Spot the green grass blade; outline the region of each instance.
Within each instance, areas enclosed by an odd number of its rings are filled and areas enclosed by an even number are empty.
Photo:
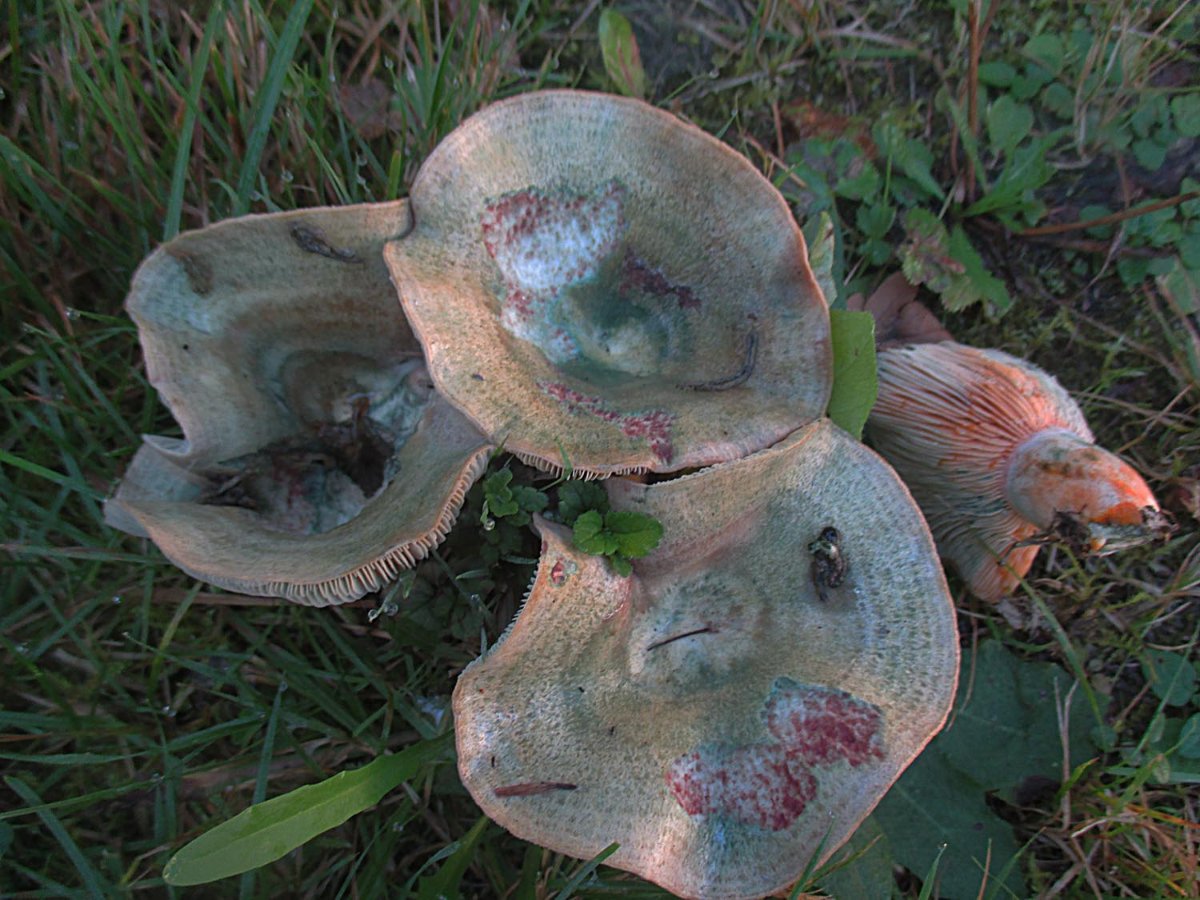
[[[190,74],[185,113],[180,132],[174,163],[163,232],[163,242],[168,241],[179,233],[183,201],[196,121],[205,77],[217,28],[224,21],[225,3],[221,1],[212,7],[206,23],[200,47],[194,59]]]
[[[290,11],[262,86],[256,97],[253,126],[247,141],[246,150],[236,185],[233,215],[243,215],[248,212],[251,192],[258,175],[259,164],[266,144],[273,116],[278,103],[286,76],[315,0],[301,0]]]
[[[162,876],[168,884],[179,886],[201,884],[249,871],[272,862],[321,833],[339,825],[358,813],[376,805],[382,797],[402,782],[411,778],[425,765],[445,758],[451,742],[448,734],[431,741],[423,742],[394,755],[381,757],[356,770],[342,772],[315,785],[309,785],[251,807],[188,844],[167,863]]]
[[[6,776],[5,782],[22,800],[38,808],[37,815],[58,842],[78,872],[88,893],[95,897],[112,896],[112,886],[104,883],[101,877],[72,838],[63,824],[43,803],[39,795],[17,776]]]
[[[576,895],[577,888],[609,857],[619,849],[619,843],[614,842],[606,847],[590,860],[578,869],[572,877],[556,896],[556,900],[568,900]]]

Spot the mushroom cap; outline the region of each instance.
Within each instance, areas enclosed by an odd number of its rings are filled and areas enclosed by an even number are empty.
[[[685,897],[755,897],[783,887],[836,850],[943,723],[953,698],[959,666],[955,615],[929,532],[906,489],[880,458],[825,420],[818,420],[764,452],[664,483],[649,486],[618,478],[606,482],[614,508],[646,512],[662,521],[664,540],[652,554],[634,561],[632,577],[617,577],[604,560],[575,551],[566,528],[538,521],[544,547],[528,599],[504,637],[461,675],[453,697],[459,767],[465,786],[488,815],[520,837],[586,859],[616,841],[620,848],[605,862],[640,874]],[[821,600],[812,557],[802,549],[833,526],[848,568]]]
[[[237,591],[277,596],[316,605],[349,601],[377,588],[440,542],[454,521],[467,489],[484,470],[490,446],[465,418],[432,392],[416,341],[403,316],[381,257],[382,242],[402,236],[411,224],[407,202],[400,202],[243,217],[182,235],[154,252],[137,271],[126,306],[138,325],[149,379],[183,429],[184,439],[148,436],[104,512],[112,526],[151,538],[177,566],[205,581]],[[257,511],[213,503],[221,483],[250,488]],[[354,462],[332,464],[340,450]]]
[[[869,441],[896,469],[923,510],[942,556],[955,566],[974,595],[994,601],[1011,592],[1030,568],[1039,549],[1036,542],[1054,528],[1059,514],[1080,516],[1092,550],[1110,541],[1114,548],[1151,539],[1157,533],[1148,522],[1137,523],[1143,507],[1158,507],[1145,483],[1130,467],[1092,443],[1093,437],[1077,404],[1052,376],[1037,367],[1001,351],[978,349],[948,341],[881,350],[878,356],[879,394],[866,426]]]
[[[640,101],[580,91],[544,91],[497,102],[464,122],[426,159],[411,190],[414,232],[384,250],[406,313],[423,345],[436,387],[497,443],[534,465],[554,471],[567,459],[577,473],[591,476],[638,471],[673,471],[739,458],[773,443],[824,412],[832,380],[827,306],[809,268],[803,239],[783,198],[743,157],[702,131]]]

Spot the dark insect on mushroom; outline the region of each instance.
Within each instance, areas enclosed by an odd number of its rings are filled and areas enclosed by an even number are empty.
[[[848,564],[841,548],[841,533],[834,527],[830,525],[823,527],[816,540],[809,543],[808,550],[813,558],[811,569],[812,582],[818,593],[819,599],[823,602],[828,600],[827,589],[839,587],[844,581],[848,571]]]

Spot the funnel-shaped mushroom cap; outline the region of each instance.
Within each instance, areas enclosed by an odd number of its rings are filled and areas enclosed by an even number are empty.
[[[664,525],[663,543],[622,579],[603,560],[575,551],[565,528],[540,522],[544,544],[537,574],[524,607],[502,641],[461,675],[453,697],[459,764],[464,784],[488,815],[522,838],[586,859],[616,841],[621,847],[607,861],[691,898],[757,897],[793,882],[813,857],[826,858],[844,841],[941,725],[953,698],[959,660],[955,619],[932,540],[914,503],[892,471],[868,449],[822,419],[762,453],[663,484],[607,481],[614,508],[649,512]]]
[[[746,160],[708,134],[642,102],[600,94],[553,90],[511,98],[476,114],[440,144],[422,166],[410,195],[415,223],[412,235],[387,247],[386,256],[407,314],[421,340],[436,386],[494,440],[532,463],[552,469],[562,464],[564,451],[577,473],[599,475],[643,470],[671,471],[737,458],[769,445],[823,412],[830,393],[831,367],[827,309],[808,265],[802,237],[782,197]]]
[[[1056,537],[1072,541],[1081,551],[1113,551],[1159,537],[1167,526],[1150,489],[1130,466],[1096,445],[1078,406],[1054,378],[1031,364],[999,351],[975,349],[949,341],[880,351],[879,356],[879,396],[868,422],[868,438],[900,474],[923,510],[943,557],[953,563],[976,596],[994,601],[1012,591],[1031,566],[1043,538]]]
[[[186,234],[156,250],[138,270],[126,305],[139,328],[149,379],[184,430],[184,440],[148,436],[105,512],[111,525],[152,538],[174,563],[204,581],[239,591],[274,595],[317,605],[356,599],[424,555],[450,529],[466,490],[486,466],[487,442],[460,414],[433,393],[417,344],[399,308],[381,253],[384,241],[401,237],[411,224],[406,201],[241,218]]]

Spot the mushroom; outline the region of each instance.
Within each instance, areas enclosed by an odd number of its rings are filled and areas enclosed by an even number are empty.
[[[150,537],[177,566],[205,581],[237,591],[278,596],[315,606],[348,601],[376,589],[439,542],[452,525],[467,489],[485,468],[490,445],[463,417],[433,392],[417,343],[403,317],[381,256],[382,242],[403,236],[412,224],[406,201],[244,217],[182,235],[155,251],[137,271],[126,305],[139,328],[149,379],[183,429],[183,439],[148,435],[105,511],[108,522],[127,532]]]
[[[515,834],[565,854],[589,859],[615,841],[620,847],[605,862],[641,875],[684,897],[758,897],[792,883],[810,863],[817,866],[843,843],[942,724],[954,697],[959,655],[954,613],[931,537],[915,505],[894,473],[871,451],[822,418],[759,454],[655,485],[614,478],[605,483],[614,507],[648,512],[664,524],[664,542],[621,578],[601,559],[576,551],[565,528],[539,520],[544,547],[524,608],[499,642],[461,674],[453,698],[460,776],[485,813]]]
[[[1041,543],[1063,539],[1082,552],[1109,553],[1163,536],[1172,529],[1149,487],[1133,468],[1096,444],[1080,409],[1053,377],[1031,364],[998,350],[983,350],[945,341],[881,350],[878,355],[879,393],[866,427],[870,443],[895,467],[924,513],[942,556],[952,563],[975,595],[994,602],[1011,593],[1033,564]]]
[[[704,132],[640,101],[579,91],[543,91],[495,103],[465,122],[435,149],[419,171],[411,193],[413,233],[387,246],[385,255],[409,320],[421,340],[436,387],[495,442],[541,469],[562,469],[565,457],[577,474],[594,476],[643,471],[668,472],[738,458],[769,445],[823,413],[831,385],[831,355],[826,304],[810,270],[802,237],[783,198],[743,157]]]

